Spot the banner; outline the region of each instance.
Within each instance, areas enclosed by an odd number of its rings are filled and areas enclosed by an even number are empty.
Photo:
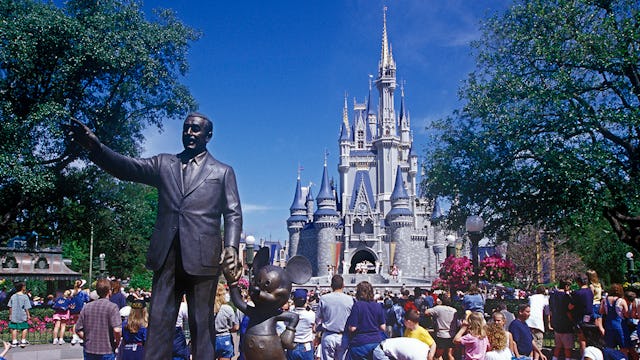
[[[391,269],[392,268],[394,263],[395,263],[395,253],[396,243],[394,242],[389,242],[389,269]]]
[[[336,243],[335,244],[335,250],[334,255],[335,253],[334,264],[336,270],[337,270],[339,266],[340,262],[342,246],[342,243],[338,242]]]
[[[274,259],[277,252],[277,248],[278,244],[271,244],[269,245],[270,251],[270,259],[269,264],[272,265],[274,264]]]

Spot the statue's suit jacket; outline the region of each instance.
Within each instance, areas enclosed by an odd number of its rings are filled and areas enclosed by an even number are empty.
[[[101,168],[120,179],[147,184],[158,188],[158,215],[148,249],[146,267],[155,272],[162,267],[174,239],[178,236],[183,267],[187,274],[201,276],[215,276],[219,274],[219,265],[222,247],[231,246],[238,248],[242,226],[242,218],[241,209],[234,171],[231,167],[216,160],[208,152],[189,187],[183,190],[182,164],[180,158],[181,154],[161,154],[145,159],[130,158],[117,153],[102,144],[99,149],[90,153],[90,159]],[[221,218],[224,218],[224,244],[221,237]]]

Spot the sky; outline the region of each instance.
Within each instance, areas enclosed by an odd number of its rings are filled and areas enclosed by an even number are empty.
[[[214,121],[214,135],[207,149],[219,160],[232,166],[236,173],[244,219],[244,232],[258,239],[285,241],[288,237],[286,222],[294,194],[299,165],[303,168],[300,175],[303,186],[313,183],[312,192],[316,194],[320,183],[326,150],[329,175],[337,179],[338,141],[345,94],[351,109],[355,98],[360,103],[365,101],[369,87],[369,74],[376,75],[381,51],[383,8],[387,7],[387,30],[397,68],[397,81],[404,84],[405,104],[410,114],[415,153],[422,156],[429,140],[425,128],[429,122],[446,116],[461,105],[457,90],[469,72],[474,71],[474,60],[469,42],[480,37],[480,22],[489,16],[508,7],[510,0],[421,0],[227,1],[190,1],[148,0],[143,3],[146,13],[155,8],[172,8],[184,23],[202,32],[202,38],[191,44],[188,57],[190,69],[183,81],[189,88],[199,105],[199,110]],[[181,121],[166,121],[162,133],[156,128],[147,128],[143,156],[181,152]],[[399,110],[399,92],[396,92],[396,110]],[[374,87],[372,94],[377,104],[378,94]]]

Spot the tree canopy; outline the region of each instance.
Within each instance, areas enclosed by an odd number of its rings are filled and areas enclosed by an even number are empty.
[[[114,179],[99,179],[100,175],[84,162],[86,154],[66,137],[64,126],[72,116],[86,123],[105,144],[124,154],[139,155],[143,138],[142,131],[150,125],[161,129],[163,121],[182,118],[197,106],[189,91],[181,82],[188,68],[186,56],[191,42],[197,40],[200,34],[180,21],[171,10],[156,10],[151,19],[147,19],[138,2],[131,0],[112,0],[98,1],[70,0],[60,7],[51,2],[32,0],[0,0],[0,235],[9,236],[34,229],[41,234],[73,238],[79,229],[88,229],[88,222],[100,223],[105,214],[88,212],[97,217],[75,216],[84,220],[74,230],[60,226],[69,220],[69,211],[96,210],[97,203],[86,198],[81,192],[95,191],[94,187],[112,188],[103,192],[103,211],[113,212],[113,218],[123,218],[122,206],[132,202],[119,191],[129,191],[131,196],[141,191],[136,184],[123,185]]]
[[[488,232],[500,235],[528,225],[557,229],[576,219],[575,214],[597,214],[596,218],[604,215],[614,227],[619,239],[640,250],[640,146],[640,7],[637,0],[520,0],[504,13],[488,19],[482,26],[482,38],[474,43],[477,65],[459,90],[464,105],[450,116],[433,124],[433,140],[428,147],[423,188],[428,195],[450,197],[452,205],[449,223],[458,227],[467,215],[480,213],[487,222]]]

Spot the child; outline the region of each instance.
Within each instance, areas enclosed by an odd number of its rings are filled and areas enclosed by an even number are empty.
[[[69,310],[69,306],[71,302],[71,290],[65,290],[62,296],[58,297],[54,302],[52,307],[54,310],[53,320],[55,321],[53,332],[53,345],[59,344],[60,345],[66,344],[63,338],[66,329],[66,325],[69,319],[70,315]]]
[[[146,302],[142,299],[137,299],[132,302],[129,317],[123,321],[122,339],[119,352],[119,359],[124,360],[142,360],[144,357],[144,343],[146,342],[148,321],[148,316],[146,308]]]
[[[9,311],[9,317],[10,321],[9,328],[12,334],[12,347],[18,346],[17,335],[18,330],[22,330],[20,346],[24,348],[29,343],[26,339],[27,331],[29,327],[28,322],[30,318],[29,310],[31,306],[28,296],[25,293],[25,283],[20,282],[15,285],[16,293],[12,295],[8,303]]]
[[[416,310],[411,310],[405,313],[405,321],[404,321],[406,329],[404,335],[405,337],[417,339],[421,341],[426,344],[429,348],[429,360],[433,359],[436,349],[436,345],[434,340],[426,329],[419,325],[420,316]]]
[[[454,343],[464,345],[465,360],[484,360],[489,343],[486,335],[485,324],[482,314],[474,311],[470,313],[467,319],[463,323],[453,340]]]

